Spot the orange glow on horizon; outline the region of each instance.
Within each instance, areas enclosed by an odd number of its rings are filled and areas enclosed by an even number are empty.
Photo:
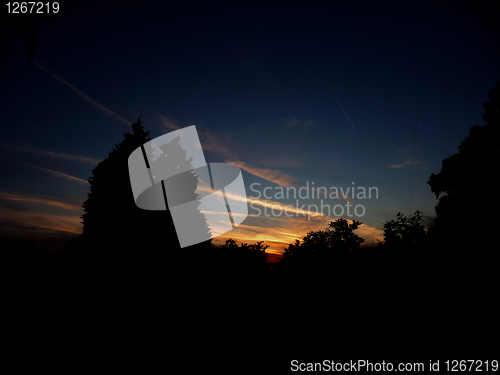
[[[3,208],[0,212],[0,221],[8,222],[14,225],[28,226],[34,228],[38,228],[55,230],[63,232],[68,232],[78,234],[82,234],[82,225],[78,216],[62,215],[43,213],[26,212],[7,208]]]

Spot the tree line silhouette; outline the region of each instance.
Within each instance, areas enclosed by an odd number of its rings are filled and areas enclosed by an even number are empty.
[[[126,132],[122,141],[93,169],[88,197],[83,206],[83,233],[68,242],[62,253],[50,258],[43,255],[43,250],[26,241],[7,244],[3,250],[4,264],[22,264],[39,275],[43,264],[56,273],[63,272],[66,279],[84,288],[90,285],[120,285],[121,289],[129,291],[137,285],[147,285],[150,291],[165,285],[196,285],[199,289],[213,282],[224,284],[249,281],[258,284],[265,280],[294,282],[321,278],[344,285],[349,280],[349,286],[368,279],[379,284],[389,279],[431,285],[440,281],[444,274],[453,277],[480,280],[491,276],[494,256],[498,247],[496,236],[500,199],[494,188],[500,156],[499,136],[500,82],[488,93],[490,99],[483,104],[485,125],[471,127],[468,137],[463,140],[458,148],[459,152],[442,161],[441,171],[430,176],[428,184],[438,200],[435,221],[426,229],[423,224],[422,212],[417,211],[408,217],[398,212],[395,218],[384,223],[384,240],[374,247],[359,247],[365,240],[354,233],[363,223],[341,219],[331,221],[326,229],[308,232],[302,239],[288,245],[278,263],[267,262],[266,246],[262,241],[255,244],[238,244],[231,239],[216,247],[211,240],[181,250],[169,210],[148,211],[137,208],[131,193],[127,159],[131,152],[151,140],[140,119],[132,125],[132,132]],[[162,152],[153,163],[174,169],[192,162],[185,155],[177,159],[165,157],[183,151],[177,139],[161,148]],[[195,197],[196,177],[189,175],[186,196]],[[200,226],[210,230],[200,221]]]

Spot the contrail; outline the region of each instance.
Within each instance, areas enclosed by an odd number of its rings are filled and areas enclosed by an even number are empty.
[[[69,180],[78,182],[79,183],[88,184],[88,181],[79,178],[60,172],[33,165],[25,162],[19,161],[18,162],[36,169],[42,170],[58,177],[64,178]]]
[[[341,105],[337,98],[328,84],[326,82],[327,86],[337,102],[341,109],[351,125],[354,130],[355,130],[355,128],[345,111]]]
[[[105,113],[111,116],[125,124],[131,127],[131,123],[119,115],[103,105],[99,103],[68,82],[56,75],[52,73],[42,66],[36,62],[33,62],[33,64],[50,75],[52,77],[68,87],[80,96],[85,100],[99,109]]]
[[[412,157],[411,182],[413,182],[414,161],[416,143],[417,135],[418,112],[418,107],[417,106],[415,124],[414,135],[413,148]],[[410,200],[409,209],[411,215],[412,198],[413,192],[413,183],[411,183]]]
[[[5,150],[23,153],[23,154],[30,153],[36,155],[40,155],[62,160],[71,160],[81,162],[87,164],[93,165],[97,165],[100,161],[99,159],[83,156],[73,154],[69,154],[52,151],[37,149],[5,143],[6,142],[0,142],[0,148]]]

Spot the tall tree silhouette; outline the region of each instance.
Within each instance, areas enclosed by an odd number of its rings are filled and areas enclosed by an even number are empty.
[[[497,229],[497,217],[500,206],[500,198],[494,187],[496,186],[498,165],[500,161],[500,119],[499,115],[500,107],[500,81],[488,93],[490,100],[483,104],[485,111],[482,117],[486,121],[484,126],[475,125],[471,127],[468,137],[463,140],[458,148],[459,152],[443,160],[441,170],[438,174],[432,173],[428,182],[432,191],[439,200],[435,208],[437,216],[432,231],[441,246],[446,246],[474,248],[484,248],[493,245],[494,239],[493,235]]]
[[[178,249],[179,245],[171,217],[168,212],[142,210],[136,206],[132,193],[128,168],[128,158],[132,151],[149,141],[149,131],[145,131],[139,118],[137,122],[132,125],[132,133],[126,132],[123,141],[115,146],[109,154],[108,158],[99,163],[93,170],[93,175],[89,178],[90,192],[87,199],[84,203],[83,226],[83,232],[80,241],[86,251],[104,261],[117,261],[139,257],[145,259],[156,256],[168,248]]]

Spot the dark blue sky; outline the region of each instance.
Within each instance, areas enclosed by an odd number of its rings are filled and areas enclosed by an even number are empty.
[[[2,117],[0,197],[2,233],[55,237],[80,231],[81,204],[89,190],[86,181],[96,163],[104,158],[139,116],[153,138],[179,127],[196,125],[208,162],[229,161],[241,166],[247,188],[256,181],[261,187],[302,186],[308,182],[327,187],[378,186],[379,198],[363,201],[367,213],[359,220],[365,223],[367,243],[379,236],[384,221],[395,218],[396,212],[410,213],[419,208],[430,221],[436,201],[426,182],[432,172],[439,172],[442,160],[454,153],[472,125],[482,124],[483,102],[499,78],[500,54],[497,9],[478,3],[465,8],[450,2],[409,4],[399,2],[339,4],[305,3],[302,7],[270,5],[259,7],[196,5],[186,7],[130,2],[126,3],[62,2],[57,15],[34,17],[37,28],[37,50],[28,72],[26,52],[31,37],[25,32],[20,41],[14,31],[20,21],[11,14],[2,25],[2,67],[0,101]],[[294,237],[302,237],[307,230],[323,228],[331,218],[260,218],[249,218],[238,232],[227,234],[242,240],[268,239],[277,251]],[[417,137],[414,150],[415,119],[418,107]]]

